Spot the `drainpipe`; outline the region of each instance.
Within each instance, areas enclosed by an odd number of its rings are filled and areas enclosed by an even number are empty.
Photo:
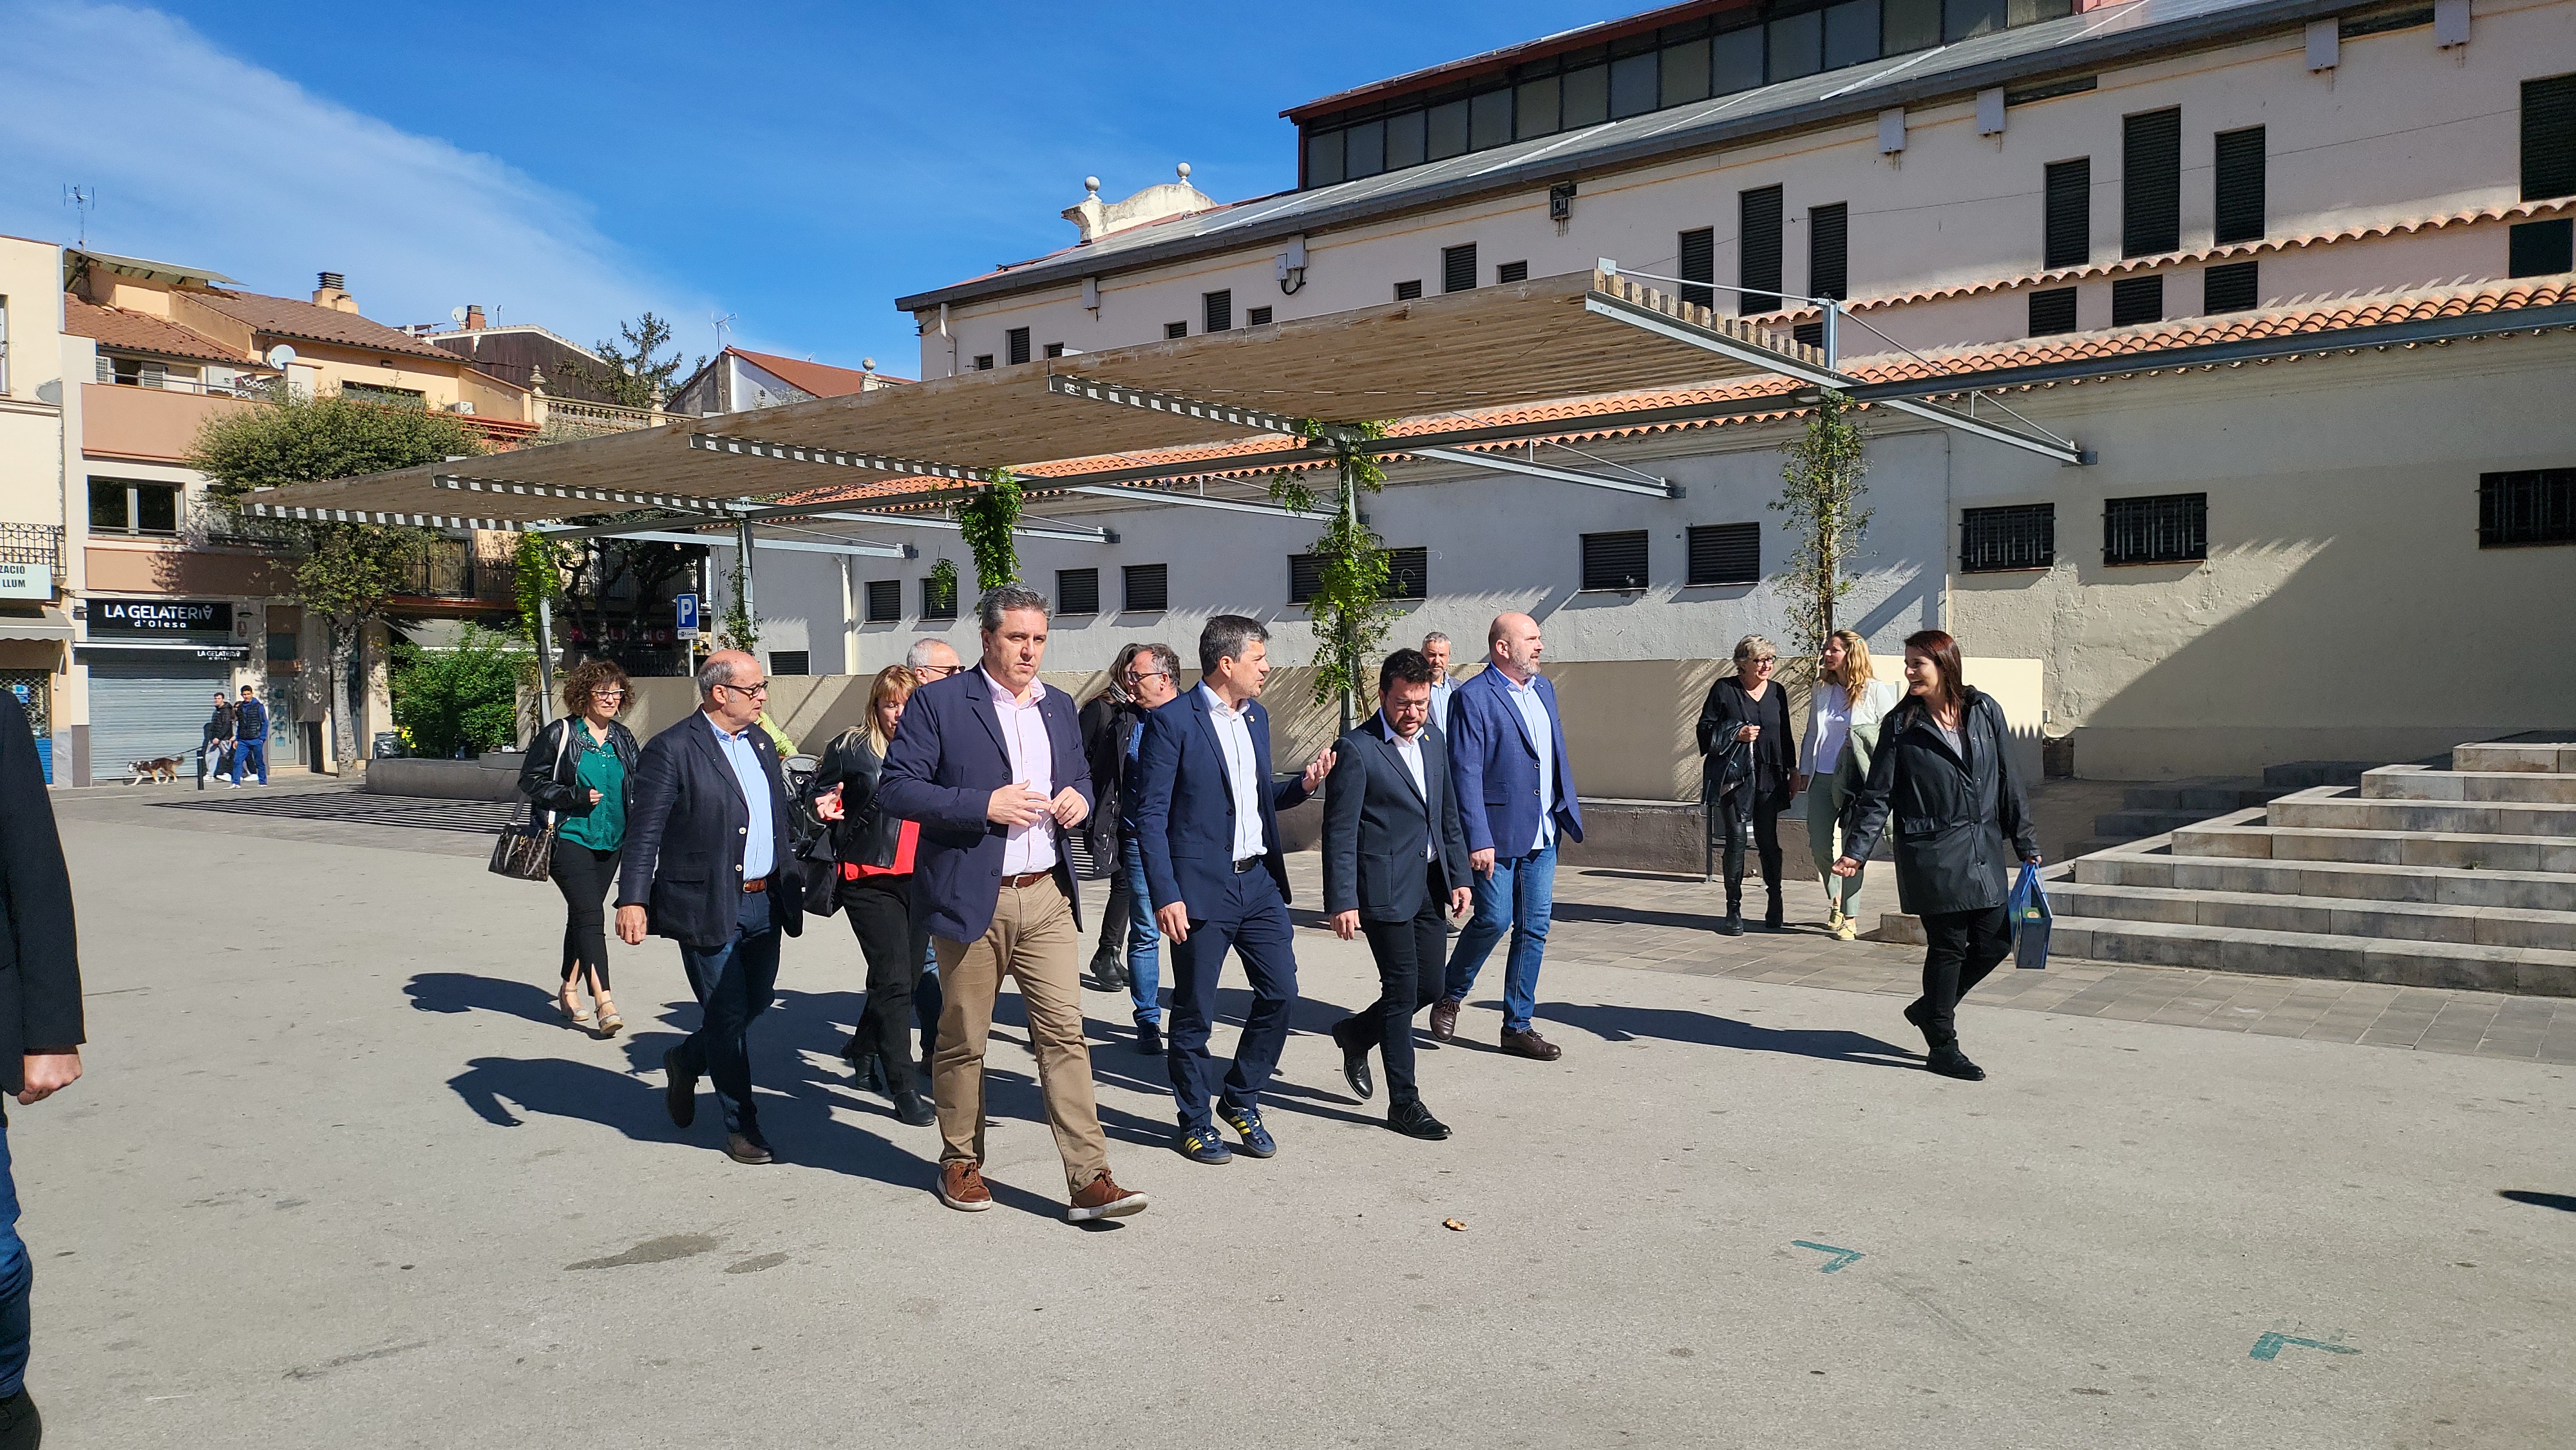
[[[551,721],[551,701],[554,695],[554,666],[555,646],[552,630],[550,597],[541,597],[538,608],[538,667],[540,678],[540,694],[537,702],[540,728]]]

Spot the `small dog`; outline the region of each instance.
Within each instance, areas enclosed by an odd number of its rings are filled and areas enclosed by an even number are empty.
[[[147,778],[158,782],[175,782],[184,762],[180,757],[164,757],[134,762],[129,765],[130,778],[129,784],[139,784]]]

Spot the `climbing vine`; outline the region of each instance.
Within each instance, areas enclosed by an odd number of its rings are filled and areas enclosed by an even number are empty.
[[[964,539],[973,555],[980,592],[988,592],[1003,585],[1018,582],[1020,575],[1012,534],[1022,514],[1023,494],[1015,475],[1008,469],[996,470],[989,485],[959,506],[959,518]]]
[[[934,562],[928,576],[931,597],[926,602],[925,614],[944,607],[950,617],[954,617],[956,608],[959,574],[956,561],[943,557]]]
[[[1386,437],[1387,427],[1382,421],[1330,426],[1308,420],[1302,429],[1307,437],[1324,441],[1333,448],[1338,485],[1335,511],[1323,534],[1309,547],[1318,575],[1306,606],[1317,635],[1315,701],[1339,700],[1345,729],[1362,714],[1373,656],[1389,634],[1395,613],[1386,598],[1392,574],[1390,558],[1380,539],[1360,520],[1359,495],[1381,491],[1386,478],[1373,453],[1358,445]],[[1269,490],[1274,501],[1292,513],[1314,513],[1321,502],[1310,488],[1283,472],[1274,476]]]
[[[1853,405],[1847,396],[1827,389],[1802,435],[1784,449],[1784,493],[1768,507],[1788,514],[1787,527],[1799,539],[1784,568],[1791,642],[1787,682],[1793,689],[1805,684],[1824,641],[1837,629],[1837,605],[1855,586],[1848,567],[1874,511],[1854,507],[1866,490],[1862,436],[1846,415]]]
[[[532,642],[538,641],[540,608],[544,603],[563,597],[563,573],[570,561],[568,547],[533,531],[520,533],[514,552],[513,585],[520,630],[524,638]]]
[[[724,610],[719,622],[718,641],[722,648],[747,652],[754,650],[759,637],[758,623],[745,602],[745,578],[742,563],[738,559],[730,575],[730,586]]]

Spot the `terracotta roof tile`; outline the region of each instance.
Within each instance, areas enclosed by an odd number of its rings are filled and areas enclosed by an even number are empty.
[[[745,349],[728,347],[726,351],[750,361],[784,381],[816,397],[834,397],[856,394],[865,390],[872,375],[877,384],[907,383],[913,380],[817,363],[811,361],[755,352]]]
[[[107,348],[257,368],[261,365],[194,331],[156,316],[134,310],[96,305],[66,293],[64,332],[89,338]]]
[[[259,332],[455,363],[462,359],[408,334],[358,315],[288,298],[223,289],[206,288],[186,291],[188,297]]]

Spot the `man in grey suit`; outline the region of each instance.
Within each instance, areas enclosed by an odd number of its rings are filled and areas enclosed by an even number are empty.
[[[1388,1082],[1390,1127],[1416,1139],[1444,1140],[1451,1132],[1422,1104],[1416,1081],[1412,1016],[1440,997],[1445,943],[1441,910],[1462,917],[1472,906],[1469,859],[1460,810],[1451,784],[1444,733],[1429,720],[1434,666],[1418,651],[1398,650],[1380,669],[1380,711],[1340,739],[1327,789],[1323,866],[1325,910],[1339,938],[1365,933],[1382,981],[1379,1001],[1333,1026],[1333,1037],[1343,1051],[1346,1080],[1363,1100],[1373,1095],[1369,1058],[1372,1047],[1382,1052]]]

